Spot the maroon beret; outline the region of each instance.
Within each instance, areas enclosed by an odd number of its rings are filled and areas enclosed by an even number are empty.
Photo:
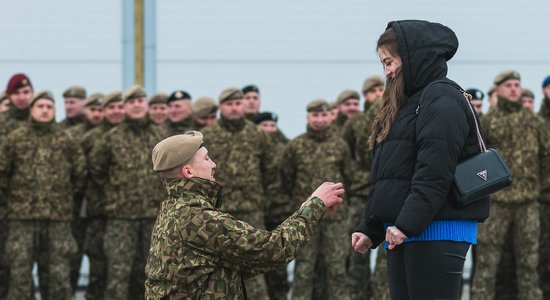
[[[32,85],[30,80],[27,75],[26,75],[22,73],[18,73],[13,75],[9,81],[6,90],[6,94],[10,95],[14,93],[20,88],[24,87],[29,86],[32,88]]]

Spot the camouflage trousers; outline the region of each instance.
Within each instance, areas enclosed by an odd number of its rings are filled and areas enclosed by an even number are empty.
[[[275,270],[265,273],[265,278],[267,286],[269,298],[272,300],[287,300],[289,290],[288,275],[285,267],[284,269]],[[266,229],[271,230],[275,229],[279,224],[273,224],[275,223],[267,224],[266,222]]]
[[[8,237],[8,220],[0,220],[0,300],[3,300],[7,299],[7,295],[9,287],[9,262],[6,258],[5,253],[6,241]]]
[[[502,246],[506,242],[512,242],[516,262],[518,290],[520,299],[542,299],[542,294],[539,285],[539,279],[537,269],[539,258],[538,254],[540,229],[539,210],[538,202],[514,204],[508,204],[492,202],[490,217],[484,223],[479,225],[478,236],[478,243],[476,251],[476,267],[472,287],[472,300],[481,299],[495,299],[495,278],[501,255]],[[506,233],[513,224],[513,229],[512,241],[505,240]]]
[[[390,300],[389,286],[386,257],[387,253],[382,244],[378,249],[375,268],[373,275],[371,277],[371,281],[372,299],[377,300]]]
[[[351,299],[369,299],[371,294],[370,289],[371,274],[370,267],[370,255],[366,254],[361,254],[355,251],[350,244],[349,248],[348,263],[347,267]],[[356,226],[362,222],[366,198],[358,196],[349,196],[348,217],[349,227],[348,236],[355,232]]]
[[[77,251],[70,259],[70,278],[71,286],[74,293],[77,287],[80,274],[80,269],[82,260],[84,253],[84,243],[86,232],[86,226],[87,220],[79,217],[75,215],[71,225],[73,235],[77,244]]]
[[[540,211],[541,229],[539,254],[540,256],[539,266],[539,270],[541,286],[543,291],[544,299],[550,299],[550,216],[550,203],[541,202],[540,207]]]
[[[348,235],[348,224],[347,220],[337,221],[332,221],[322,220],[318,230],[309,243],[305,245],[298,255],[296,261],[292,299],[313,299],[312,295],[314,284],[314,272],[316,264],[320,254],[325,258],[326,278],[325,285],[327,289],[327,299],[350,299],[346,269],[346,259],[349,253],[350,239]]]
[[[6,256],[10,263],[10,283],[8,299],[26,299],[33,298],[34,293],[33,288],[32,272],[33,264],[36,260],[39,268],[43,268],[43,263],[47,262],[49,285],[47,293],[41,290],[42,299],[73,299],[74,295],[71,289],[69,278],[69,262],[68,257],[76,252],[76,243],[71,233],[70,222],[38,221],[9,221],[9,233],[6,248]],[[46,256],[44,260],[38,260],[39,253]]]
[[[105,299],[113,300],[144,299],[145,292],[144,288],[145,278],[145,266],[150,244],[150,240],[155,219],[131,220],[108,219],[106,225],[106,230],[104,238],[104,248],[107,259],[107,284],[105,292]]]
[[[264,274],[262,274],[251,278],[249,278],[244,281],[247,297],[249,299],[269,300],[268,290],[266,280]],[[254,227],[264,229],[265,227],[264,218],[264,214],[261,212],[248,212],[244,213],[236,212],[230,212],[234,217],[238,219],[246,222]]]
[[[84,246],[84,250],[89,259],[89,263],[90,267],[89,272],[89,282],[86,291],[86,299],[89,300],[103,299],[106,287],[107,271],[107,259],[104,250],[104,240],[106,221],[104,218],[89,218],[86,229],[86,236]]]

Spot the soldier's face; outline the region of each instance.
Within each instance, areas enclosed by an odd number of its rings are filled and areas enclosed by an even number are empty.
[[[105,118],[111,124],[116,124],[120,123],[124,120],[125,116],[125,112],[124,103],[121,101],[117,101],[119,102],[114,102],[109,104],[103,109],[103,113]]]
[[[512,102],[516,102],[520,100],[520,98],[522,91],[520,80],[514,79],[510,79],[505,81],[496,87],[495,92],[500,96]]]
[[[331,113],[329,112],[309,112],[307,115],[307,119],[308,125],[312,128],[317,131],[322,131],[326,129],[330,126],[332,120],[331,117]]]
[[[177,122],[186,119],[191,115],[192,111],[192,105],[191,100],[179,100],[175,101],[171,101],[168,105],[168,115],[169,119],[173,122]]]
[[[331,119],[331,121],[335,120],[337,118],[339,111],[339,107],[334,107],[336,108],[331,109],[330,113]]]
[[[54,104],[51,100],[47,99],[38,99],[33,105],[30,109],[30,113],[32,118],[36,121],[41,123],[45,123],[53,121],[55,114],[55,108]]]
[[[258,127],[264,131],[269,134],[273,134],[277,132],[277,125],[274,121],[268,120],[266,121],[264,121],[259,124],[258,123]]]
[[[159,104],[154,104],[150,105],[149,110],[149,114],[152,120],[157,124],[163,124],[167,118],[167,114],[168,106],[165,104],[157,103]]]
[[[350,119],[354,117],[359,111],[360,110],[359,105],[359,100],[357,99],[348,99],[343,103],[339,105],[339,110]]]
[[[9,109],[10,100],[7,98],[3,100],[0,103],[0,113],[5,112]]]
[[[379,97],[381,97],[384,91],[384,86],[376,86],[378,87],[374,87],[364,93],[364,97],[366,101],[370,103],[374,103]]]
[[[240,118],[243,117],[244,113],[243,104],[242,100],[231,100],[221,103],[219,106],[220,113],[226,118],[230,120],[235,120]]]
[[[471,99],[470,102],[478,116],[480,116],[482,112],[482,100],[476,99]]]
[[[195,121],[199,124],[205,126],[209,126],[215,123],[216,119],[216,112],[212,112],[214,113],[211,113],[207,116],[203,118],[195,118]]]
[[[76,98],[72,97],[68,97],[64,99],[64,100],[66,115],[69,118],[79,115],[83,110],[84,104],[84,99]]]
[[[542,94],[543,92],[544,97],[550,99],[550,84],[548,85],[542,89]]]
[[[103,119],[103,115],[102,108],[99,106],[90,106],[84,108],[84,113],[85,115],[87,120],[91,123],[95,125],[98,125]]]
[[[138,98],[133,98],[126,101],[124,105],[126,114],[130,119],[142,119],[146,117],[148,110],[148,102],[146,97],[140,97]]]
[[[18,89],[12,94],[9,97],[14,106],[18,109],[23,109],[27,108],[34,94],[33,90],[30,86],[26,86]]]
[[[189,167],[189,173],[192,175],[189,177],[196,177],[205,179],[215,181],[214,175],[216,170],[216,164],[211,160],[205,147],[201,147],[195,154],[192,159],[190,163],[185,167]]]
[[[260,97],[258,93],[256,92],[249,92],[244,95],[243,103],[244,107],[244,112],[247,114],[252,114],[257,113],[259,112],[260,102]]]
[[[521,98],[523,108],[528,110],[532,112],[534,111],[534,99],[530,97],[525,96]]]

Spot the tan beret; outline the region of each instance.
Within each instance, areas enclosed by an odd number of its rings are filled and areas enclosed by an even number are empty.
[[[63,96],[65,98],[78,98],[84,100],[86,97],[86,91],[83,87],[79,86],[71,86],[64,91]]]
[[[363,93],[364,94],[370,90],[375,87],[382,86],[384,86],[384,82],[382,78],[383,77],[378,76],[374,75],[376,76],[372,76],[366,79],[363,85],[362,91]]]
[[[88,97],[84,105],[85,107],[98,106],[102,106],[104,99],[104,95],[105,94],[97,92],[99,93],[94,93],[89,96]]]
[[[145,89],[140,85],[134,85],[126,90],[122,95],[122,101],[126,102],[127,101],[131,99],[144,97],[148,97],[147,96]]]
[[[219,97],[219,102],[220,104],[227,101],[235,100],[239,100],[244,98],[244,96],[241,90],[237,88],[233,87],[229,88],[227,88],[222,91]]]
[[[112,103],[121,102],[122,100],[122,95],[121,91],[113,91],[105,96],[104,98],[103,107],[105,107]]]
[[[217,106],[215,102],[212,98],[205,96],[197,98],[192,106],[192,115],[198,118],[203,118],[208,116],[208,115],[217,111]]]
[[[6,92],[2,92],[0,95],[0,101],[5,100],[3,99],[7,99],[9,98]]]
[[[322,99],[318,99],[311,101],[306,107],[307,112],[327,112],[331,110],[331,106],[330,105],[326,100]]]
[[[39,91],[39,92],[35,94],[30,103],[30,107],[32,107],[37,100],[41,99],[45,99],[49,100],[54,103],[55,103],[54,97],[52,92],[47,90],[42,90],[44,91]]]
[[[203,134],[197,131],[189,131],[184,134],[176,135],[167,138],[158,143],[153,149],[152,153],[153,171],[162,171],[169,170],[189,161],[203,144]]]
[[[338,105],[342,104],[346,101],[350,99],[355,99],[359,100],[360,98],[360,97],[359,93],[353,90],[349,89],[348,89],[341,92],[336,101]]]
[[[150,98],[149,103],[150,105],[155,104],[167,104],[168,96],[167,94],[160,92],[159,92],[155,94]]]
[[[521,80],[520,74],[518,72],[511,70],[507,70],[498,74],[495,79],[494,82],[495,85],[499,85],[508,80],[512,79]]]

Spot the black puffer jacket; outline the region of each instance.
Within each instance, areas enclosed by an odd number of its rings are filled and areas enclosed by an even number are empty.
[[[369,236],[375,246],[383,241],[385,234],[382,222],[394,223],[406,236],[418,236],[434,219],[470,219],[482,221],[488,217],[489,209],[489,199],[483,199],[460,209],[452,205],[453,201],[450,191],[457,162],[469,157],[480,151],[475,130],[474,118],[463,95],[452,84],[438,83],[431,86],[425,94],[421,108],[416,112],[420,96],[424,88],[432,81],[446,79],[447,69],[446,61],[453,57],[458,47],[458,41],[453,31],[441,24],[413,20],[390,22],[388,26],[393,28],[397,36],[399,52],[402,62],[405,90],[408,100],[404,107],[400,110],[389,134],[384,141],[375,145],[371,175],[371,186],[363,221],[356,230]]]

